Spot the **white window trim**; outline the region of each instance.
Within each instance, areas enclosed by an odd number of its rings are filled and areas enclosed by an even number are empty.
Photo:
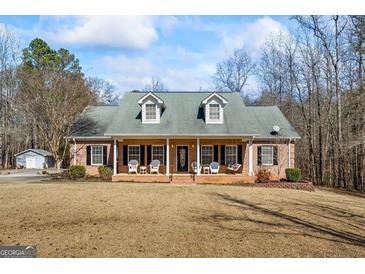
[[[221,109],[221,105],[218,103],[212,103],[208,104],[208,112],[209,120],[212,122],[217,122],[221,121],[221,112],[220,114]],[[217,119],[213,118],[211,118],[212,113],[211,112],[211,107],[214,105],[218,106],[218,117]]]
[[[201,145],[201,156],[200,154],[201,159],[200,160],[202,166],[203,164],[203,148],[206,147],[211,147],[212,150],[211,161],[209,164],[214,161],[214,149],[213,145]],[[204,165],[206,165],[205,163]]]
[[[128,145],[128,155],[127,160],[128,158],[128,164],[130,161],[129,148],[132,147],[138,147],[138,163],[140,166],[140,145]]]
[[[146,103],[145,106],[145,120],[148,122],[156,122],[157,120],[157,104],[155,103]],[[153,105],[155,110],[155,116],[152,120],[152,118],[147,118],[147,105]]]
[[[237,145],[226,145],[225,148],[225,162],[227,166],[227,147],[235,147],[235,162],[237,165],[238,161],[238,150]]]
[[[104,154],[103,156],[104,152],[104,145],[91,145],[90,153],[91,155],[90,154],[91,159],[91,163],[89,163],[93,166],[102,166],[103,164]],[[95,163],[92,161],[94,160],[93,157],[93,148],[95,147],[99,147],[103,148],[101,150],[101,160],[102,158],[101,162],[103,163],[99,164]]]
[[[270,145],[263,145],[265,146],[261,146],[261,165],[264,166],[273,166],[274,164],[274,146]],[[264,163],[263,160],[263,148],[265,147],[271,147],[272,151],[271,149],[271,163]]]
[[[152,145],[151,152],[151,159],[153,162],[154,158],[153,147],[162,147],[162,157],[163,161],[159,164],[164,165],[165,159],[165,149],[164,145]]]

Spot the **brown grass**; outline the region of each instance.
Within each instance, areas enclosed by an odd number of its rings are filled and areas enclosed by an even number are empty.
[[[140,184],[96,183],[51,183],[49,184],[0,184],[0,245],[31,244],[37,245],[38,256],[43,257],[365,257],[365,198],[319,190],[314,192],[279,189],[244,188],[237,186]]]

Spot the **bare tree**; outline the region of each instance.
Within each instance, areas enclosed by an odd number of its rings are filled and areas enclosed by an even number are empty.
[[[15,125],[14,97],[16,93],[17,86],[16,81],[16,69],[19,59],[19,52],[18,42],[15,36],[6,28],[0,31],[0,166],[7,168],[12,164],[16,137],[15,131],[16,129]]]
[[[298,27],[289,42],[279,36],[269,40],[263,50],[256,78],[261,82],[262,92],[256,103],[261,104],[277,104],[301,134],[302,139],[297,142],[296,151],[296,161],[303,171],[304,175],[312,180],[315,184],[336,187],[352,188],[358,191],[365,191],[364,181],[365,173],[365,144],[364,140],[365,132],[365,102],[364,83],[365,23],[365,16],[301,16],[295,17]]]
[[[235,49],[232,55],[225,60],[217,64],[216,72],[213,78],[217,90],[228,90],[232,92],[242,92],[243,88],[246,83],[248,78],[254,70],[255,66],[250,57],[243,49]]]
[[[144,91],[150,92],[148,91],[155,92],[159,92],[168,91],[160,77],[151,77],[151,82],[144,87]]]
[[[111,83],[103,79],[96,77],[89,77],[87,80],[87,84],[90,90],[95,94],[97,102],[100,104],[110,105],[114,105],[118,103],[119,99],[120,98],[116,95],[115,88]]]
[[[333,68],[334,76],[334,85],[336,96],[336,101],[337,105],[336,110],[337,126],[336,130],[337,134],[338,162],[338,183],[344,185],[346,183],[343,177],[344,175],[343,165],[341,164],[343,160],[343,151],[342,114],[342,92],[340,79],[342,58],[341,53],[342,49],[341,46],[343,39],[343,35],[348,21],[346,17],[340,17],[337,15],[328,17],[324,16],[310,16],[309,18],[301,16],[295,17],[302,26],[313,31],[314,36],[320,41],[330,60]]]
[[[81,76],[69,74],[67,72],[50,69],[44,69],[31,72],[27,71],[20,72],[20,76],[22,80],[21,88],[17,96],[17,99],[22,110],[29,120],[36,125],[41,135],[54,158],[58,169],[60,168],[63,160],[68,149],[68,139],[64,137],[69,136],[74,122],[80,112],[81,113],[86,106],[94,102],[94,96],[87,87],[84,80]]]

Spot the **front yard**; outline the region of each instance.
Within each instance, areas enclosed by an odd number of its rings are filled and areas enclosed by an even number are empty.
[[[39,257],[365,257],[365,198],[319,190],[313,192],[279,189],[246,188],[237,186],[144,184],[123,183],[46,183],[42,184],[0,184],[0,245],[31,244],[37,246]]]

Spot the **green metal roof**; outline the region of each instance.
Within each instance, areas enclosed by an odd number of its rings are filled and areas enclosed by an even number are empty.
[[[104,133],[106,132],[108,126],[109,126],[114,114],[119,106],[88,106],[76,122],[72,131],[72,136],[79,137],[104,137]]]
[[[250,117],[254,120],[259,133],[260,133],[259,138],[300,138],[299,134],[298,134],[293,126],[289,122],[277,106],[247,106],[246,108],[248,112]],[[280,127],[280,131],[275,135],[272,134],[274,124],[275,125]]]
[[[83,120],[91,121],[95,125],[88,130],[74,132],[74,136],[148,136],[251,136],[271,138],[298,138],[299,136],[295,130],[277,107],[249,107],[245,105],[239,93],[223,92],[217,93],[228,101],[227,105],[224,108],[224,119],[223,124],[205,124],[203,109],[200,106],[201,101],[212,93],[205,92],[161,92],[157,93],[166,106],[162,113],[160,123],[156,124],[143,124],[141,120],[141,108],[137,101],[147,93],[143,92],[130,92],[125,94],[119,106],[108,107],[104,106],[90,107],[83,114]],[[281,129],[279,134],[275,135],[270,134],[274,125],[278,125]]]

